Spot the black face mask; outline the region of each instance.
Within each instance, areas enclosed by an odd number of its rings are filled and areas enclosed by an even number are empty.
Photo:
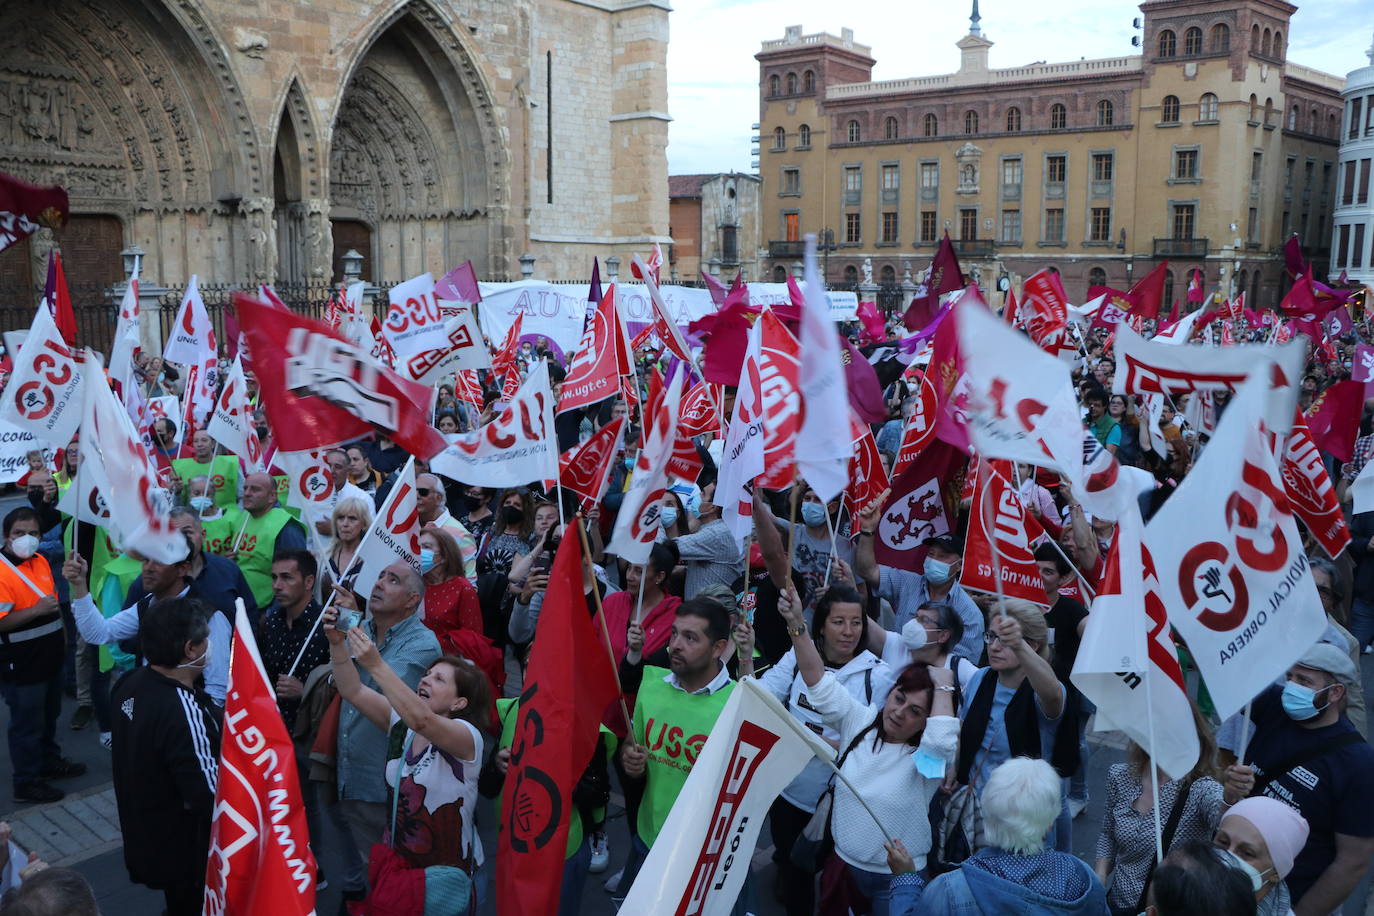
[[[269,427],[265,426],[256,426],[256,432],[260,440],[264,440],[268,438],[269,432]]]
[[[524,510],[518,507],[511,506],[503,507],[502,514],[503,518],[506,524],[511,525],[519,525],[523,524],[525,517]]]
[[[471,511],[479,509],[485,501],[483,496],[466,495],[464,498],[465,506]]]

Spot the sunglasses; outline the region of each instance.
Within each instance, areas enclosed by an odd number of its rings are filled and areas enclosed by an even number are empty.
[[[423,497],[427,497],[434,491],[430,488],[423,488],[417,487],[416,491],[419,496]]]

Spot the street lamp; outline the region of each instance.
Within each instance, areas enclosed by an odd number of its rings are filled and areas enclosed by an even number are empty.
[[[836,249],[833,229],[826,228],[821,231],[819,242],[819,247],[823,254],[823,273],[826,283],[829,283],[828,260],[830,252]]]
[[[343,274],[345,282],[353,282],[361,280],[361,268],[365,257],[354,249],[350,249],[340,257],[343,267]]]
[[[140,268],[145,253],[138,245],[132,245],[120,252],[121,256],[125,280],[129,281]]]

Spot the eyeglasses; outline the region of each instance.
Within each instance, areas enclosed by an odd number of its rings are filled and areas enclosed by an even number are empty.
[[[1000,638],[998,634],[990,632],[986,632],[984,635],[984,640],[987,645],[991,645],[995,642],[1000,642]]]
[[[416,491],[418,496],[427,497],[434,491],[430,488],[423,488],[417,487]]]

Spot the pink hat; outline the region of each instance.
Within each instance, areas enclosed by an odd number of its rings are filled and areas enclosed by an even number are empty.
[[[1263,796],[1257,796],[1245,799],[1230,808],[1223,816],[1222,821],[1232,817],[1239,817],[1249,822],[1261,834],[1268,849],[1271,860],[1280,879],[1285,878],[1293,866],[1296,857],[1306,844],[1309,833],[1309,824],[1294,808],[1278,800]]]

